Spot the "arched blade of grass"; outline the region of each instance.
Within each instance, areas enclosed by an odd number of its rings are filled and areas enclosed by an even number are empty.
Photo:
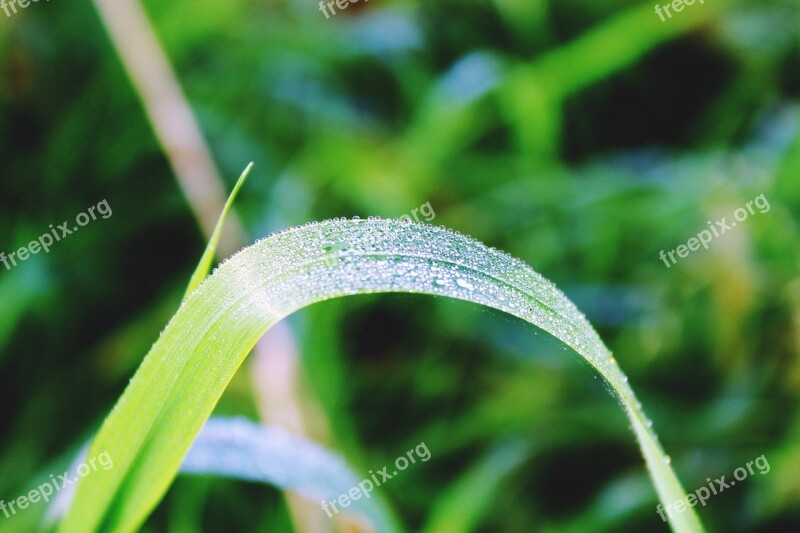
[[[459,234],[423,224],[406,225],[396,220],[339,220],[304,225],[272,236],[241,251],[219,268],[187,298],[142,364],[92,444],[90,455],[108,451],[114,459],[115,468],[90,475],[79,484],[75,502],[61,526],[61,532],[87,532],[102,527],[104,531],[130,531],[141,525],[169,487],[188,448],[246,355],[269,327],[300,308],[328,299],[364,293],[399,292],[443,296],[472,302],[504,311],[544,329],[581,354],[608,382],[631,422],[659,497],[665,504],[686,497],[622,371],[582,313],[552,284],[521,261]],[[669,517],[676,532],[703,531],[693,508]]]

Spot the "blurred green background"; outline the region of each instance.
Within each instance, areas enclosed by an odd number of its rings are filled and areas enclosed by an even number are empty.
[[[143,4],[229,190],[248,161],[256,165],[236,204],[248,242],[292,225],[336,216],[401,216],[429,201],[439,223],[518,256],[555,283],[586,313],[627,374],[688,492],[764,454],[771,468],[710,499],[698,512],[710,531],[797,531],[800,523],[800,1],[705,1],[661,23],[651,4],[619,0],[364,1],[326,19],[313,1],[147,2]],[[176,176],[92,2],[35,3],[9,17],[0,12],[0,250],[9,253],[106,198],[114,216],[98,220],[11,270],[0,267],[0,499],[13,500],[64,468],[100,423],[176,307],[206,241]],[[410,296],[371,296],[328,302],[303,311],[288,320],[303,370],[295,388],[309,437],[341,452],[363,476],[424,440],[433,457],[379,489],[411,531],[421,531],[435,515],[445,531],[666,531],[642,458],[622,410],[588,364],[559,343],[505,316],[461,302]],[[311,512],[271,487],[214,478],[180,477],[148,522],[145,531],[355,531],[352,525],[328,520],[304,523],[292,511]],[[657,254],[674,248],[762,193],[771,206],[668,269]],[[264,418],[257,390],[269,380],[250,357],[219,405],[220,413]],[[9,520],[0,515],[0,531],[34,531],[47,507],[39,503]]]

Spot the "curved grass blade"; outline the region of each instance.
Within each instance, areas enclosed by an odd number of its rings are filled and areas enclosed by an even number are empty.
[[[686,496],[622,371],[587,320],[557,288],[523,262],[462,235],[423,224],[408,225],[396,220],[340,220],[305,225],[276,234],[241,251],[219,268],[189,296],[151,350],[93,442],[90,455],[109,451],[116,467],[83,479],[77,490],[76,499],[59,530],[66,533],[91,531],[102,527],[104,531],[130,531],[140,526],[167,490],[193,440],[248,352],[271,325],[301,308],[328,299],[364,293],[401,292],[442,296],[472,302],[507,312],[545,330],[576,350],[607,380],[629,418],[661,502],[672,502]],[[670,517],[672,527],[679,532],[703,531],[697,516],[692,508]]]
[[[361,479],[356,476],[341,456],[313,442],[292,434],[278,426],[262,426],[243,418],[211,418],[204,426],[182,463],[180,474],[213,475],[264,483],[295,493],[316,504],[322,501],[331,501],[358,485]],[[381,504],[380,495],[373,494],[369,499],[354,500],[348,508],[342,512],[364,518],[379,531],[388,533],[401,531],[395,518]]]

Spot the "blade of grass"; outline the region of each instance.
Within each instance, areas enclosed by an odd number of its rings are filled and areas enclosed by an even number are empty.
[[[621,369],[584,316],[557,288],[523,262],[462,235],[436,227],[419,224],[408,225],[396,220],[340,220],[305,225],[272,236],[239,252],[219,268],[188,297],[151,350],[96,437],[89,453],[92,457],[108,450],[116,466],[83,479],[78,486],[76,500],[59,529],[64,533],[92,531],[102,527],[103,531],[131,531],[140,526],[167,490],[193,440],[246,355],[269,327],[297,310],[320,301],[355,294],[400,292],[441,296],[477,303],[509,313],[545,330],[576,350],[606,379],[630,420],[657,492],[664,504],[686,496]],[[682,532],[703,531],[693,508],[670,517],[672,528]]]
[[[205,425],[181,465],[181,474],[214,475],[264,483],[299,494],[318,507],[322,501],[332,501],[341,494],[347,493],[361,481],[341,456],[309,440],[292,434],[279,426],[262,426],[242,418],[211,418]],[[341,512],[362,517],[372,523],[378,531],[389,533],[401,530],[391,512],[383,506],[379,494],[371,497],[355,500]]]
[[[498,495],[499,490],[509,473],[516,469],[520,464],[530,457],[528,446],[518,443],[506,443],[494,447],[474,466],[455,483],[436,503],[423,533],[461,533],[479,530],[480,520],[492,502]]]

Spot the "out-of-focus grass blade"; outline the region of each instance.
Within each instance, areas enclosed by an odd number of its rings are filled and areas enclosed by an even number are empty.
[[[490,450],[486,456],[460,479],[437,501],[424,533],[464,533],[477,530],[483,515],[497,495],[498,490],[507,475],[518,467],[529,455],[527,446],[515,443],[499,445]]]
[[[225,205],[198,265],[191,278],[184,296],[184,300],[197,288],[208,275],[211,269],[221,234],[224,222],[237,195],[253,166],[251,161],[243,172],[234,187]]]
[[[167,490],[191,444],[246,355],[270,326],[297,310],[320,301],[355,294],[397,292],[442,296],[476,303],[504,311],[544,329],[581,354],[605,378],[627,414],[659,496],[666,505],[686,496],[622,371],[589,322],[557,288],[523,262],[462,235],[436,227],[419,224],[408,225],[396,220],[340,220],[305,225],[272,236],[236,254],[190,294],[151,350],[93,442],[89,456],[109,451],[116,467],[90,475],[79,483],[75,501],[61,525],[61,532],[130,531],[139,527]],[[703,530],[693,508],[670,517],[673,529],[683,532]]]
[[[264,483],[298,494],[317,504],[323,501],[332,501],[342,494],[346,494],[361,481],[353,472],[341,456],[301,437],[293,435],[279,426],[262,426],[241,418],[228,419],[212,418],[205,425],[190,449],[181,467],[181,474],[208,474]],[[380,494],[374,494],[369,498],[356,499],[344,512],[365,517],[380,532],[393,532],[400,531],[397,521],[381,503]]]

